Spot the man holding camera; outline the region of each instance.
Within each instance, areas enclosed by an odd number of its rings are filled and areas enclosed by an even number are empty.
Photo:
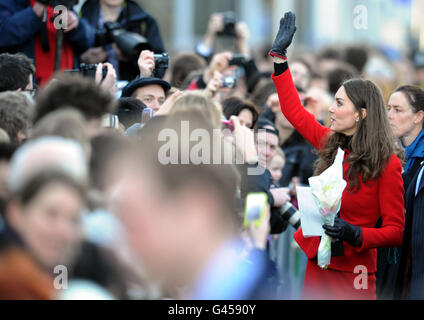
[[[245,22],[238,22],[232,12],[227,12],[225,13],[215,13],[211,15],[208,25],[207,30],[202,42],[199,43],[196,48],[196,52],[207,60],[209,61],[213,55],[213,50],[215,41],[218,36],[223,36],[235,38],[236,49],[248,59],[250,58],[250,50],[248,44],[249,34],[249,30]]]
[[[79,54],[89,48],[94,40],[94,35],[90,35],[87,31],[85,22],[79,18],[71,9],[78,1],[74,0],[1,0],[0,5],[0,52],[16,53],[21,52],[35,60],[36,72],[36,83],[41,85],[46,83],[51,77],[55,70],[73,69],[75,60],[75,54]],[[62,10],[64,6],[69,9]],[[60,10],[55,11],[55,7]],[[60,35],[61,42],[58,41]]]
[[[213,13],[210,18],[205,36],[201,42],[196,45],[196,53],[202,57],[207,61],[210,62],[214,54],[214,49],[217,49],[215,45],[218,38],[223,38],[232,39],[234,44],[234,48],[228,48],[229,50],[236,51],[238,55],[244,58],[242,62],[238,63],[237,65],[243,68],[245,73],[249,93],[253,92],[254,87],[259,78],[265,76],[258,69],[253,56],[251,52],[249,44],[250,32],[249,28],[245,22],[237,21],[235,14],[232,12],[227,12],[223,13]]]
[[[152,51],[146,50],[141,52],[138,61],[139,75],[124,88],[122,92],[122,97],[130,97],[135,98],[144,103],[147,107],[152,109],[154,113],[157,113],[166,100],[166,96],[171,87],[169,83],[157,77],[155,78],[158,65],[157,59]]]
[[[137,58],[139,53],[138,48],[148,49],[158,53],[165,52],[164,47],[156,20],[149,14],[140,8],[138,4],[130,0],[87,0],[81,10],[81,14],[89,23],[91,32],[96,33],[96,40],[94,46],[82,54],[81,59],[84,63],[95,64],[107,61],[113,65],[119,76],[120,80],[132,81],[137,75]],[[120,37],[125,38],[125,44],[131,43],[130,49],[135,49],[136,53],[123,47],[115,34],[120,33]]]

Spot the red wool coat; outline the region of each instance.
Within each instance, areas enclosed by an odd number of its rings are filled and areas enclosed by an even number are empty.
[[[317,265],[317,252],[321,237],[304,237],[301,228],[293,235],[296,241],[308,257],[308,263],[304,283],[304,298],[357,299],[375,299],[375,276],[377,261],[377,248],[398,246],[402,243],[404,224],[404,195],[401,161],[393,154],[388,164],[378,179],[364,184],[361,176],[359,177],[360,187],[356,193],[349,192],[349,184],[343,192],[340,213],[340,218],[353,225],[361,227],[362,231],[362,247],[353,247],[344,241],[344,257],[332,257],[328,270],[321,270]],[[293,83],[291,72],[288,70],[280,75],[272,77],[276,86],[282,111],[285,116],[301,135],[317,149],[322,148],[331,130],[321,125],[301,104],[298,93]],[[366,266],[368,274],[368,290],[359,290],[353,285],[358,272],[357,266]],[[343,176],[346,182],[349,165],[346,160],[343,164]],[[383,222],[381,228],[374,228],[381,215]],[[350,151],[345,150],[345,161]]]

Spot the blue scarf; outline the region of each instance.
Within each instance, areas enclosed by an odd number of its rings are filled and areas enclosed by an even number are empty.
[[[405,165],[405,173],[409,173],[409,170],[412,168],[415,158],[424,158],[424,129],[423,129],[412,144],[405,149],[406,164]]]

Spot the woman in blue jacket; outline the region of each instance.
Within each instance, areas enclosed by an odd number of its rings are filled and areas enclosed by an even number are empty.
[[[407,85],[399,88],[391,95],[388,105],[388,117],[395,137],[399,139],[405,149],[406,162],[403,175],[405,194],[405,227],[402,247],[389,249],[386,264],[380,276],[380,282],[378,286],[378,293],[382,299],[392,298],[403,299],[424,299],[424,234],[422,230],[424,223],[424,184],[423,174],[424,154],[424,92],[420,87]],[[380,250],[378,259],[385,258],[385,251]]]

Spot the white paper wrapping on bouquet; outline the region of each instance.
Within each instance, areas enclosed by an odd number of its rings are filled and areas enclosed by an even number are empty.
[[[343,178],[343,169],[344,151],[339,148],[335,159],[332,165],[320,175],[309,178],[309,182],[314,199],[319,209],[322,219],[322,223],[325,224],[334,225],[334,220],[341,206],[341,201],[342,195],[347,183]],[[318,251],[318,265],[323,269],[327,268],[330,263],[331,257],[331,237],[324,234],[321,239]]]
[[[325,233],[322,227],[322,217],[320,213],[319,209],[315,201],[310,187],[306,187],[296,186],[297,197],[301,220],[302,233],[305,238],[316,236],[323,236]]]

